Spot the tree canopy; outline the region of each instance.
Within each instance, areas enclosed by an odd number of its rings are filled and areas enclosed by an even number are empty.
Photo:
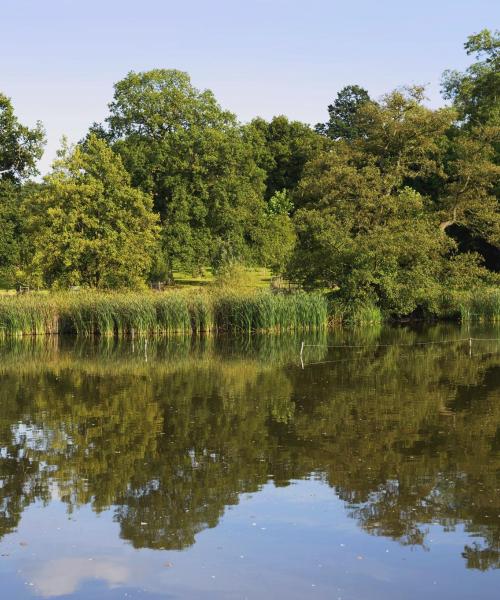
[[[316,126],[316,131],[334,140],[342,139],[347,140],[352,140],[358,138],[361,134],[357,126],[357,117],[358,109],[364,104],[371,101],[368,91],[357,85],[349,85],[340,90],[334,102],[328,106],[329,120],[325,123],[318,123]]]
[[[91,134],[84,147],[78,146],[74,149],[64,148],[51,174],[46,177],[44,183],[29,201],[29,229],[33,236],[33,256],[30,274],[35,282],[37,277],[52,286],[71,286],[114,287],[142,285],[151,268],[153,254],[156,250],[158,233],[157,217],[152,210],[152,198],[140,190],[131,186],[130,177],[123,165],[121,160],[105,142]]]
[[[19,182],[31,175],[37,174],[36,162],[42,156],[45,137],[44,131],[40,122],[33,128],[21,124],[15,115],[11,100],[0,92],[0,182],[6,180]]]
[[[203,275],[206,267],[222,273],[236,265],[264,266],[304,287],[323,289],[344,303],[367,302],[388,313],[401,316],[420,311],[439,312],[440,297],[475,286],[497,286],[500,269],[500,167],[499,32],[484,30],[469,37],[464,46],[473,63],[463,72],[446,70],[441,84],[449,106],[429,108],[423,86],[401,87],[376,99],[356,83],[342,88],[328,106],[328,120],[313,127],[280,114],[268,120],[258,117],[245,124],[220,105],[212,91],[196,89],[187,73],[169,68],[129,73],[115,84],[108,115],[102,123],[92,125],[87,136],[72,150],[65,150],[43,183],[32,181],[45,137],[40,123],[31,128],[18,122],[9,98],[0,94],[0,286],[32,281],[44,286],[137,287],[151,280],[172,282],[174,270]]]
[[[188,74],[173,70],[154,70],[143,73],[129,73],[125,79],[117,83],[107,122],[107,134],[131,175],[133,184],[154,197],[154,208],[161,218],[163,250],[168,269],[172,270],[174,266],[199,271],[209,265],[216,266],[227,260],[257,260],[261,258],[255,236],[266,210],[263,195],[265,174],[256,164],[251,145],[247,143],[234,115],[222,109],[210,90],[200,91],[192,86]]]
[[[24,194],[21,185],[28,177],[38,174],[36,166],[42,155],[45,136],[41,123],[37,123],[35,127],[31,128],[20,123],[16,116],[10,99],[0,92],[0,285],[14,286],[21,260],[23,231],[23,224],[20,207],[21,199]]]

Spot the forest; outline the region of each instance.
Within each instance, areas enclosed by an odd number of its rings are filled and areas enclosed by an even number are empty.
[[[129,73],[116,84],[105,122],[91,124],[85,137],[73,147],[64,140],[50,172],[40,180],[36,166],[44,151],[45,133],[41,122],[32,128],[21,123],[10,98],[0,92],[0,288],[139,290],[155,283],[172,284],[174,271],[202,276],[208,271],[222,273],[238,267],[264,267],[302,289],[323,291],[340,306],[363,306],[396,317],[420,315],[448,316],[465,297],[495,299],[500,309],[500,31],[484,30],[467,38],[464,47],[472,62],[464,72],[449,70],[442,75],[443,108],[429,108],[424,86],[401,87],[375,99],[360,85],[347,85],[331,100],[325,121],[313,126],[278,115],[268,121],[258,116],[246,124],[220,105],[212,92],[194,87],[187,73],[168,69]]]

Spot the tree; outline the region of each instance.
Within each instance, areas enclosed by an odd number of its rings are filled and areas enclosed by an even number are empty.
[[[290,216],[293,206],[290,196],[285,190],[283,190],[274,194],[268,202],[267,209],[255,232],[255,238],[261,253],[261,264],[271,269],[274,274],[282,274],[286,268],[293,251],[296,240],[295,228]]]
[[[440,228],[447,233],[450,227],[458,225],[500,248],[500,215],[498,199],[494,192],[500,178],[500,164],[495,164],[495,152],[491,137],[487,135],[488,131],[481,127],[476,127],[469,130],[459,130],[454,134],[446,166],[446,178],[436,207],[440,211],[441,219]]]
[[[44,132],[40,122],[32,129],[20,123],[14,113],[13,107],[9,98],[0,93],[0,181],[10,180],[18,183],[31,175],[37,174],[36,163],[41,157],[43,152]]]
[[[42,156],[44,140],[44,132],[39,122],[33,129],[20,123],[15,115],[11,100],[0,92],[0,286],[14,286],[22,252],[22,234],[21,207],[22,195],[21,184],[27,177],[37,174],[36,165],[38,159]]]
[[[446,166],[448,178],[439,203],[439,208],[442,212],[442,229],[455,238],[462,249],[478,249],[484,257],[487,265],[493,270],[499,270],[500,244],[500,124],[500,32],[485,30],[470,36],[464,46],[468,55],[474,55],[476,60],[464,73],[448,70],[443,75],[442,86],[444,97],[451,100],[459,118],[458,122],[452,133],[451,149]]]
[[[448,133],[457,114],[450,108],[432,110],[424,105],[425,89],[419,85],[396,90],[384,96],[379,103],[365,103],[359,108],[356,119],[357,125],[360,135],[352,143],[354,149],[367,156],[374,158],[376,164],[384,175],[388,192],[404,185],[410,185],[423,191],[428,181],[445,176],[443,164],[449,145]]]
[[[360,136],[353,140],[336,142],[333,150],[309,164],[296,193],[295,203],[300,209],[295,216],[298,241],[290,269],[291,276],[311,287],[330,287],[345,303],[358,301],[374,303],[387,312],[398,315],[410,314],[418,308],[436,310],[439,296],[452,280],[448,259],[456,252],[456,244],[439,229],[440,217],[430,199],[422,194],[429,180],[439,179],[446,183],[444,164],[450,144],[447,134],[454,118],[453,109],[430,110],[422,104],[423,92],[419,87],[404,91],[398,90],[384,97],[380,103],[366,103],[358,109],[357,120]],[[486,273],[478,267],[478,277],[486,277]],[[455,277],[453,284],[460,285]]]
[[[175,266],[201,272],[206,265],[218,266],[224,260],[255,261],[259,253],[254,234],[255,229],[265,212],[265,204],[263,200],[264,174],[255,163],[251,145],[246,141],[234,115],[222,109],[210,90],[198,91],[191,83],[188,74],[179,71],[159,69],[141,73],[129,73],[126,78],[116,84],[114,97],[107,120],[108,134],[131,176],[133,184],[153,195],[155,209],[161,218],[163,250],[167,267],[171,273]]]
[[[130,178],[120,159],[105,142],[91,134],[84,148],[78,145],[74,150],[63,148],[51,174],[47,176],[41,189],[30,201],[29,226],[33,236],[34,250],[32,272],[40,276],[43,282],[51,286],[62,287],[77,285],[99,287],[140,286],[148,275],[157,245],[158,228],[157,218],[152,211],[152,200],[150,196],[131,186]]]
[[[349,85],[340,90],[334,102],[328,106],[329,120],[325,123],[320,123],[316,125],[316,131],[334,140],[342,139],[347,140],[353,140],[360,136],[360,132],[356,124],[358,110],[364,103],[371,102],[371,100],[367,90],[357,85]]]
[[[492,31],[484,29],[478,33],[470,36],[464,46],[468,55],[475,55],[477,60],[463,73],[453,70],[447,70],[443,75],[442,86],[444,97],[451,100],[459,112],[461,120],[467,125],[471,127],[488,124],[500,126],[500,100],[499,96],[500,84],[500,31]]]
[[[327,146],[326,140],[316,133],[306,124],[296,121],[289,121],[287,117],[280,115],[268,122],[261,118],[255,118],[246,126],[245,131],[247,137],[253,146],[257,164],[266,174],[266,188],[265,197],[268,202],[277,192],[292,192],[296,187],[302,176],[305,164],[317,156]]]

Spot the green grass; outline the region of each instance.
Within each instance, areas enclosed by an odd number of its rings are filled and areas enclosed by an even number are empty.
[[[312,330],[326,327],[328,320],[327,302],[323,295],[314,293],[299,292],[287,295],[263,292],[252,295],[244,296],[235,294],[219,297],[215,303],[215,319],[218,327],[224,330],[236,332],[241,331],[279,331],[305,329]]]
[[[174,285],[180,287],[197,287],[201,288],[217,284],[226,284],[230,287],[242,287],[250,290],[263,289],[268,288],[272,279],[270,270],[262,267],[249,268],[249,267],[236,266],[222,274],[216,275],[211,268],[204,269],[202,275],[194,275],[178,271],[174,271],[173,275],[174,279]]]
[[[342,302],[336,299],[332,299],[329,304],[329,308],[330,322],[336,324],[360,325],[373,324],[378,324],[383,322],[383,316],[380,308],[370,303],[363,304],[358,302],[348,303]]]
[[[496,288],[495,289],[481,290],[475,291],[458,300],[458,310],[462,321],[496,322],[500,322],[500,289]]]
[[[253,331],[311,330],[325,327],[327,323],[327,305],[323,295],[301,292],[287,295],[261,291],[250,293],[213,288],[210,292],[188,290],[161,292],[103,292],[87,291],[46,294],[33,293],[16,296],[0,296],[0,336],[16,336],[73,333],[83,336],[99,335],[105,337],[164,335],[179,333],[189,334],[216,331],[248,332]]]

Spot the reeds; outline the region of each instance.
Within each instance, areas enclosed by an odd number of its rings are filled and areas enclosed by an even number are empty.
[[[22,297],[8,296],[4,296],[0,297],[0,336],[13,335],[17,336],[24,335],[34,335],[55,334],[59,333],[59,314],[60,312],[58,298],[54,297],[49,303],[46,298],[38,295],[27,295]]]
[[[496,322],[500,322],[500,289],[494,288],[495,289],[479,290],[470,293],[466,296],[459,299],[458,304],[458,311],[462,321]]]
[[[332,299],[329,304],[329,308],[330,322],[334,324],[361,325],[366,325],[379,324],[383,322],[383,317],[381,309],[377,306],[371,303],[365,303],[357,302],[347,303],[336,299]]]
[[[219,297],[214,304],[214,317],[218,328],[227,331],[238,332],[261,331],[312,330],[326,327],[328,319],[327,301],[322,294],[299,292],[290,295],[274,294],[267,292],[262,292],[257,294],[245,296],[231,295]]]
[[[135,337],[181,333],[188,334],[215,331],[244,331],[313,330],[327,326],[327,303],[322,295],[302,292],[289,295],[274,294],[266,292],[244,295],[226,292],[219,294],[197,292],[117,292],[111,293],[90,291],[53,294],[30,294],[12,297],[0,297],[0,337],[68,333],[84,336],[126,336]]]

